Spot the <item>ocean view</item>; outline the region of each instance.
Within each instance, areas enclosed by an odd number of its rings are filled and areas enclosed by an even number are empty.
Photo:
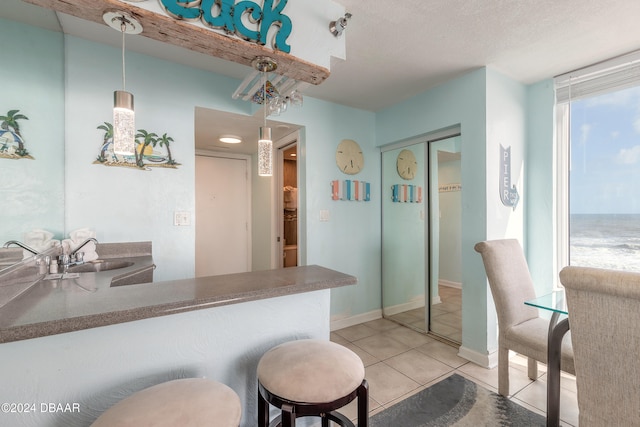
[[[576,214],[570,216],[570,264],[576,266],[594,267],[612,269],[640,271],[640,214]]]

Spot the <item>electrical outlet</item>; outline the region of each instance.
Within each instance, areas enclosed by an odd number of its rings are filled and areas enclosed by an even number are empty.
[[[320,221],[325,222],[329,221],[329,216],[330,218],[329,211],[327,210],[320,210]]]
[[[186,211],[178,211],[174,212],[174,225],[177,226],[189,226],[190,224],[190,213]]]

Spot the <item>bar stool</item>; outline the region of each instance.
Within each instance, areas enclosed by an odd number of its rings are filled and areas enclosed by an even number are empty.
[[[322,427],[328,427],[330,420],[344,427],[355,427],[351,421],[336,411],[357,398],[358,427],[368,427],[368,384],[364,377],[365,371],[362,361],[354,352],[338,344],[329,341],[306,339],[281,344],[267,351],[260,360],[257,368],[258,384],[258,427],[277,426],[294,427],[296,418],[313,416],[322,418]],[[281,414],[269,424],[269,404],[281,409]]]
[[[204,426],[229,427],[238,427],[241,419],[241,404],[238,396],[230,387],[218,382],[200,378],[174,380],[156,385],[138,392],[122,400],[107,410],[93,423],[90,427],[126,427],[143,426],[166,427],[197,427]]]

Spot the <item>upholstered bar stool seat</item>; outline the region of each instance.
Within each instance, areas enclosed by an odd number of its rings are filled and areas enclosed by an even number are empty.
[[[225,385],[215,381],[199,378],[189,378],[170,381],[153,386],[136,393],[107,409],[90,427],[143,427],[147,426],[162,427],[196,427],[205,426],[228,427],[238,427],[241,419],[241,405],[239,397],[232,389]]]
[[[258,427],[267,427],[269,420],[269,404],[273,405],[281,410],[281,416],[272,421],[271,426],[294,427],[296,418],[312,416],[321,417],[323,427],[328,427],[331,420],[341,426],[355,427],[352,421],[336,411],[357,398],[358,410],[358,427],[368,427],[368,386],[364,377],[365,371],[362,361],[355,353],[343,346],[329,341],[306,339],[284,343],[273,348],[263,355],[257,367],[259,392],[258,401]]]

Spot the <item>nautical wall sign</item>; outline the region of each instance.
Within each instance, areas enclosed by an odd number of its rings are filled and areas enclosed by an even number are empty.
[[[500,144],[500,184],[499,182],[500,190],[500,197],[503,205],[511,207],[515,210],[519,200],[519,196],[518,191],[515,185],[512,185],[511,172],[511,147],[505,148]]]
[[[267,42],[267,35],[270,28],[275,25],[278,29],[272,48],[289,54],[292,47],[286,42],[292,31],[291,19],[282,13],[289,0],[264,0],[262,7],[253,1],[244,0],[237,3],[233,0],[159,0],[162,7],[173,18],[192,21],[200,19],[204,25],[216,29],[223,30],[228,34],[235,34],[244,39],[264,46]],[[249,28],[246,24],[252,24],[254,28]]]

